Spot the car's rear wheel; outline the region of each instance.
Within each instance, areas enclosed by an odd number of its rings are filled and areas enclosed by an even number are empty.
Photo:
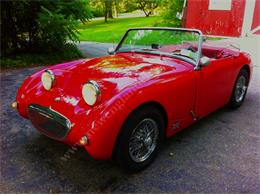
[[[247,70],[248,69],[243,68],[239,73],[238,78],[237,76],[236,82],[234,86],[231,98],[229,103],[228,106],[232,108],[237,108],[241,106],[246,96],[248,86],[249,82],[249,74]]]
[[[131,172],[135,172],[140,171],[147,167],[155,158],[159,148],[161,142],[164,136],[164,127],[165,129],[164,121],[162,115],[159,110],[155,107],[151,106],[147,106],[136,110],[129,116],[122,128],[118,140],[115,150],[115,156],[118,163],[125,169]]]

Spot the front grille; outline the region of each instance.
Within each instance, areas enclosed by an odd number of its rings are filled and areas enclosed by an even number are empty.
[[[69,120],[57,112],[47,107],[40,106],[40,105],[33,104],[28,107],[28,114],[31,121],[34,126],[41,132],[47,136],[56,139],[60,140],[66,137],[70,130],[71,125]]]

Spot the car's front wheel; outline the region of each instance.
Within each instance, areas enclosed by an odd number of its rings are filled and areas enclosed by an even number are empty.
[[[115,155],[116,159],[121,166],[128,171],[135,172],[143,170],[145,168],[154,160],[159,148],[161,142],[164,136],[164,127],[165,129],[164,121],[162,115],[159,110],[155,107],[151,106],[147,106],[136,110],[129,116],[122,128],[118,140],[116,147]]]
[[[246,95],[249,82],[249,74],[248,72],[244,67],[239,73],[238,77],[237,77],[235,85],[233,89],[232,95],[229,103],[228,106],[232,108],[237,108],[242,105],[242,104],[244,100]]]

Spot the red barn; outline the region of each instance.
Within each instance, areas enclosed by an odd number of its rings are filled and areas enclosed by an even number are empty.
[[[183,26],[187,28],[196,28],[200,29],[203,33],[208,35],[225,36],[230,36],[237,37],[253,35],[260,35],[260,0],[185,0],[184,5],[184,9]]]

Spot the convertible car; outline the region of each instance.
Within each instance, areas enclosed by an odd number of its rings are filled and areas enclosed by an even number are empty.
[[[47,67],[27,78],[18,91],[16,101],[12,103],[12,107],[17,109],[21,116],[30,120],[35,127],[43,134],[51,138],[73,146],[84,147],[93,158],[100,159],[113,159],[124,168],[130,171],[139,171],[144,169],[154,160],[163,140],[175,134],[214,111],[226,105],[232,108],[237,108],[243,103],[252,73],[252,66],[250,56],[246,53],[240,51],[234,47],[218,46],[207,43],[200,30],[193,29],[171,28],[135,28],[127,31],[116,48],[109,48],[109,56],[91,59],[83,59]]]

